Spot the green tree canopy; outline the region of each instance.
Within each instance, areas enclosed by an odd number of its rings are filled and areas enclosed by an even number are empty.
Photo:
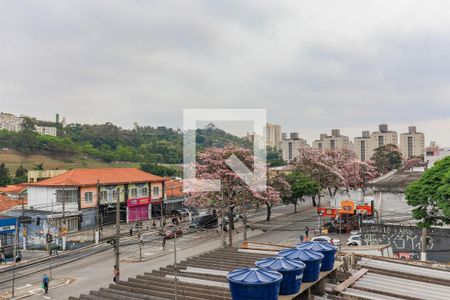
[[[14,184],[22,183],[27,181],[27,169],[23,167],[22,163],[16,170],[14,179],[13,180]]]
[[[290,184],[292,193],[291,197],[283,200],[284,204],[294,204],[296,211],[296,206],[299,201],[304,201],[304,197],[313,196],[317,195],[320,191],[320,187],[319,183],[301,172],[294,172],[286,176],[287,180]]]
[[[424,228],[428,228],[432,226],[439,226],[450,223],[450,157],[447,157],[436,162],[434,166],[426,171],[419,180],[415,181],[407,187],[406,192],[407,203],[415,208],[412,209],[413,218],[419,221],[417,226]]]
[[[392,170],[397,169],[401,167],[403,162],[402,159],[402,154],[396,145],[391,144],[387,144],[379,147],[375,151],[375,152],[371,158],[373,162],[379,173],[384,174]]]
[[[4,187],[11,183],[11,177],[9,171],[10,170],[6,167],[5,163],[1,163],[0,166],[0,186]]]

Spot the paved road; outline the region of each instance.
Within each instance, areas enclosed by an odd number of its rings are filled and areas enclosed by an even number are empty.
[[[102,245],[92,249],[90,253],[77,256],[68,256],[58,267],[55,260],[52,269],[52,277],[57,278],[72,278],[74,282],[66,286],[51,290],[47,296],[39,295],[32,296],[28,299],[65,299],[70,296],[88,292],[93,289],[97,289],[102,286],[108,286],[112,281],[112,268],[114,264],[114,253],[112,247],[108,245]],[[249,239],[254,241],[278,243],[298,241],[298,234],[302,234],[306,225],[312,229],[317,227],[317,219],[314,209],[296,214],[292,214],[292,207],[281,206],[273,209],[273,219],[270,223],[258,222],[258,229],[249,232]],[[121,251],[121,276],[126,278],[138,275],[173,263],[173,241],[167,242],[165,251],[161,250],[161,238],[155,234],[147,234],[144,238],[145,243],[142,249],[143,262],[137,261],[140,246],[134,238],[125,241]],[[177,241],[177,260],[182,260],[188,257],[217,248],[220,244],[219,235],[215,230],[187,234]],[[16,287],[20,288],[39,281],[43,273],[41,265],[17,273],[21,275],[28,273],[29,275],[16,281]],[[265,209],[261,208],[249,217],[250,222],[263,219],[265,215]],[[11,276],[11,274],[0,274],[0,289],[10,288],[10,282],[1,283],[2,278],[5,282],[5,276]],[[242,230],[236,235],[235,239],[242,238]],[[46,268],[47,274],[51,268]],[[38,273],[30,275],[33,271]],[[44,265],[49,263],[43,261]]]

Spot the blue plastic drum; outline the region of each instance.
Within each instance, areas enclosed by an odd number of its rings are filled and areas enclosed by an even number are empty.
[[[300,249],[304,249],[317,251],[323,254],[324,258],[322,262],[321,270],[322,272],[326,271],[330,271],[334,269],[335,256],[337,249],[337,247],[329,243],[323,242],[307,241],[309,242],[305,242],[297,244],[297,248]]]
[[[242,269],[236,269],[226,275],[229,283],[231,294],[233,300],[255,300],[259,299],[270,300],[274,300],[278,299],[280,288],[280,284],[283,277],[279,272],[267,269],[251,268],[246,268]]]
[[[271,269],[269,270],[277,271],[283,275],[283,278],[280,285],[280,295],[289,295],[297,293],[300,289],[303,276],[303,271],[306,266],[302,261],[290,259],[289,258],[276,256],[256,261],[256,266],[260,268]]]
[[[306,266],[303,273],[303,282],[313,282],[318,280],[320,275],[321,264],[324,257],[322,253],[316,251],[310,250],[301,249],[293,248],[284,249],[279,252],[278,256],[286,257],[290,259],[294,259],[301,260]]]

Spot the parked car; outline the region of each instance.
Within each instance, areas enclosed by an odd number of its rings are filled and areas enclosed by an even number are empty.
[[[341,244],[341,243],[339,239],[333,239],[327,236],[316,236],[318,237],[314,237],[311,239],[312,241],[325,242],[330,243],[336,246],[340,246]]]
[[[218,217],[212,214],[206,214],[204,215],[200,215],[195,217],[191,222],[189,226],[189,228],[198,228],[209,229],[214,228],[218,226]]]
[[[352,235],[348,238],[347,243],[347,245],[350,246],[360,246],[362,245],[361,236],[362,235]]]
[[[174,226],[173,224],[168,224],[164,229],[164,235],[166,239],[171,239],[175,237],[179,237],[183,235],[183,231],[179,228]]]
[[[350,230],[350,235],[361,235],[361,232],[358,230],[352,230],[351,232]]]

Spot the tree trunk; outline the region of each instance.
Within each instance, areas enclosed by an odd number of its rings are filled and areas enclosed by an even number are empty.
[[[266,221],[270,221],[271,213],[272,204],[270,204],[266,202],[267,211],[266,220]]]
[[[333,197],[332,191],[330,187],[327,188],[329,193],[330,197]]]
[[[311,197],[312,201],[312,204],[314,207],[317,206],[315,199],[315,196],[313,196]]]
[[[332,198],[333,197],[336,195],[336,194],[338,190],[338,187],[335,187],[334,190]]]
[[[244,235],[243,240],[246,241],[247,241],[247,216],[245,208],[243,210],[243,217],[244,231]]]
[[[297,201],[295,201],[294,204],[294,213],[297,213]]]
[[[228,218],[229,236],[229,247],[232,247],[233,233],[233,226],[234,228],[233,219],[233,215],[231,209],[229,209]]]

